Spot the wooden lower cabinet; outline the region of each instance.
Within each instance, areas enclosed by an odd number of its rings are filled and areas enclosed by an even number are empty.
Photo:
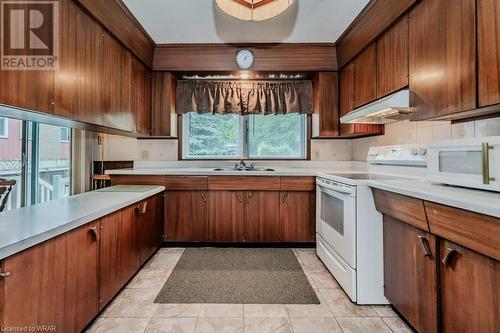
[[[100,266],[100,310],[106,305],[138,269],[140,257],[136,247],[137,218],[136,214],[136,206],[132,206],[109,215],[101,219]]]
[[[149,259],[160,246],[162,242],[164,213],[163,206],[163,195],[156,195],[140,203],[136,209],[137,219],[137,248],[139,259],[139,264],[142,265]]]
[[[17,327],[42,325],[55,326],[56,332],[80,332],[98,312],[98,279],[97,272],[99,243],[98,234],[99,223],[95,222],[31,248],[4,260],[2,267],[2,272],[7,272],[11,274],[0,281],[1,294],[0,301],[0,327]]]
[[[277,242],[281,241],[280,210],[279,199],[280,201],[280,195],[279,191],[249,191],[245,193],[245,239],[248,242]]]
[[[426,333],[438,331],[437,267],[436,262],[436,236],[384,214],[384,293],[387,298],[418,332]]]
[[[281,240],[284,242],[314,242],[315,238],[315,192],[281,192],[279,205],[280,205]]]
[[[244,197],[245,191],[209,191],[209,231],[208,235],[209,241],[216,242],[241,242],[245,241],[245,234],[244,230],[245,226],[244,222],[245,208]]]
[[[165,210],[164,241],[191,242],[202,242],[208,240],[208,193],[205,191],[168,191],[165,196]]]
[[[498,261],[446,240],[441,240],[439,245],[440,263],[441,317],[442,332],[498,332],[500,328],[500,265]]]

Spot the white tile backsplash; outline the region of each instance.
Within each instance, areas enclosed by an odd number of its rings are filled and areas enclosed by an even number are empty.
[[[415,122],[403,121],[387,124],[385,130],[385,135],[381,136],[357,139],[353,140],[352,145],[352,159],[356,161],[366,161],[368,149],[373,146],[394,145],[401,144],[420,143],[424,144],[434,140],[449,139],[456,139],[473,137],[494,136],[500,135],[500,118],[495,118],[454,124],[448,121],[425,121]]]

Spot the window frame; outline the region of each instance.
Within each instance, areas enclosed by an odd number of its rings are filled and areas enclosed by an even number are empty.
[[[234,160],[310,160],[310,145],[311,133],[310,118],[308,115],[302,114],[300,119],[301,125],[301,136],[303,136],[301,145],[302,147],[302,156],[298,157],[282,157],[278,156],[274,157],[249,157],[249,119],[249,115],[240,116],[240,147],[238,156],[225,157],[223,156],[191,156],[187,154],[187,152],[189,145],[189,120],[191,113],[187,113],[179,116],[180,122],[179,149],[179,159],[184,160],[223,160],[227,161]]]
[[[9,137],[9,118],[4,117],[0,117],[1,118],[4,120],[3,125],[3,133],[5,134],[0,134],[0,139],[8,139]]]

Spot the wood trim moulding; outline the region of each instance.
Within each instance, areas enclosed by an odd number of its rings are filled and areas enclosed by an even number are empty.
[[[394,23],[414,5],[420,0],[371,0],[336,42],[337,49],[338,67],[341,68],[351,60]]]
[[[74,0],[84,8],[115,37],[127,48],[134,54],[147,66],[151,69],[153,65],[154,52],[156,44],[154,42],[137,20],[123,3],[122,0],[102,0],[98,1],[94,0]]]
[[[254,55],[254,63],[250,70],[255,71],[337,71],[337,65],[336,46],[332,43],[265,43],[257,44],[161,44],[156,46],[154,58],[153,71],[197,71],[201,72],[214,71],[226,71],[239,70],[235,60],[237,51],[241,49],[250,49]]]

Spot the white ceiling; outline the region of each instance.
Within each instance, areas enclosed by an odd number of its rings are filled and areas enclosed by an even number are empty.
[[[223,13],[215,4],[215,0],[123,0],[130,10],[157,44],[170,43],[234,43],[267,42],[309,43],[318,42],[335,42],[353,20],[370,0],[296,0],[294,5],[281,15],[267,21],[259,22],[245,22],[237,20]]]

